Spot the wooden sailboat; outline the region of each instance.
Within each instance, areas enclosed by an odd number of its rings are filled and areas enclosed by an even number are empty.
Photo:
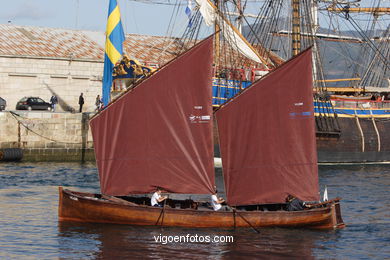
[[[318,201],[318,178],[315,152],[315,141],[311,83],[311,50],[297,56],[277,69],[262,80],[255,83],[245,91],[216,112],[220,137],[227,198],[231,210],[215,211],[202,207],[203,203],[190,200],[176,200],[168,199],[163,208],[149,206],[149,198],[138,195],[150,193],[160,186],[165,192],[184,194],[212,194],[214,190],[212,98],[210,88],[212,76],[212,38],[208,38],[189,50],[117,99],[91,121],[102,194],[77,192],[59,188],[59,221],[67,221],[191,227],[304,227],[330,229],[345,227],[341,217],[339,198],[318,204],[315,208],[299,211],[283,211],[285,195],[292,194],[308,201]],[[258,90],[274,88],[281,95],[261,97]],[[287,120],[288,124],[282,124],[274,117],[276,112]],[[286,151],[281,150],[280,142],[288,143]],[[229,117],[234,114],[240,114],[233,121]],[[290,89],[291,96],[285,96],[286,89]],[[262,136],[255,132],[263,128]],[[238,121],[247,122],[237,127]],[[262,104],[251,108],[256,103]]]
[[[303,227],[325,229],[343,228],[345,226],[341,219],[339,201],[338,199],[329,202],[323,207],[315,209],[289,212],[285,211],[218,211],[195,209],[190,207],[186,208],[184,201],[180,204],[180,208],[167,207],[161,208],[144,205],[139,205],[127,200],[115,199],[97,194],[78,192],[67,190],[60,187],[59,192],[60,196],[59,221],[72,221],[98,223],[107,223],[137,225],[162,226],[191,227],[197,227],[201,228],[210,227],[292,227]]]

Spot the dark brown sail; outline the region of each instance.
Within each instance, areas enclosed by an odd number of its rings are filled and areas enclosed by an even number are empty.
[[[303,200],[312,201],[319,199],[318,188],[318,176],[313,107],[312,78],[312,59],[311,50],[307,50],[284,64],[261,80],[255,83],[241,94],[229,102],[216,112],[221,149],[221,153],[228,203],[232,205],[245,205],[283,202],[287,194],[292,194]]]
[[[122,195],[151,192],[158,186],[169,192],[204,194],[213,192],[214,183],[211,91],[212,77],[212,38],[208,38],[165,66],[149,78],[114,102],[91,121],[96,157],[100,178],[101,190],[103,194],[114,195]]]

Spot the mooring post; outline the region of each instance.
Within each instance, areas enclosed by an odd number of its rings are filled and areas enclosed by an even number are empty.
[[[88,136],[88,132],[89,126],[88,128],[89,114],[87,113],[82,113],[81,128],[82,145],[81,152],[81,161],[82,163],[85,162],[85,152],[87,145]]]

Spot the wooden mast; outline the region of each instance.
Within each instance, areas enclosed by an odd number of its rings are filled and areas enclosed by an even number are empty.
[[[221,29],[216,19],[214,24],[215,34],[215,40],[214,59],[214,63],[216,72],[219,67],[220,59],[220,29]],[[219,0],[215,0],[215,4],[217,11],[219,7]]]
[[[301,44],[300,15],[300,0],[292,0],[292,11],[293,9],[292,18],[292,55],[295,56],[301,51]]]

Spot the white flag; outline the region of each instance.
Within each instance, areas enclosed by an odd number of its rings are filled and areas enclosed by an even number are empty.
[[[325,186],[325,188],[323,196],[323,201],[328,201],[328,197],[327,186]]]

